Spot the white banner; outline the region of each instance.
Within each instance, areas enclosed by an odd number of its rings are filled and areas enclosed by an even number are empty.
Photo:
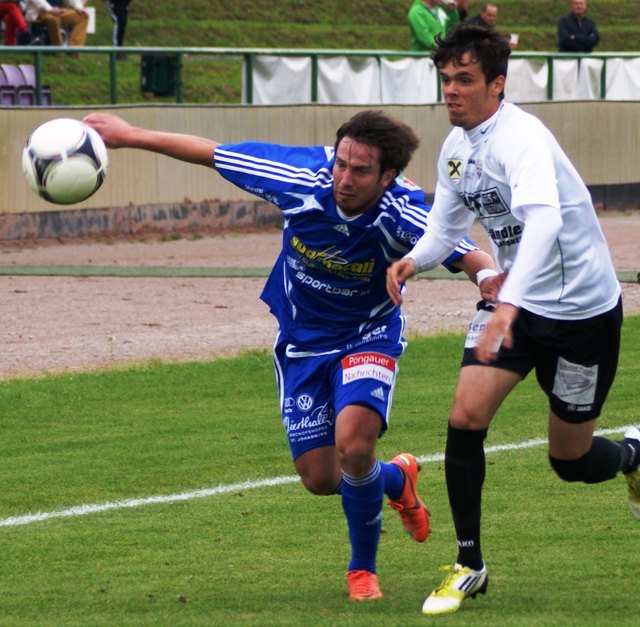
[[[368,105],[381,103],[380,71],[376,57],[337,57],[321,57],[318,62],[318,103],[325,104],[351,104]]]
[[[316,101],[321,104],[375,105],[386,104],[431,104],[438,101],[438,74],[431,60],[427,57],[327,56],[318,55],[317,70]],[[610,100],[640,100],[640,58],[613,57],[603,58],[585,56],[578,58],[551,58],[553,82],[551,99],[560,101],[600,99],[601,83],[606,72],[606,98]],[[289,56],[259,55],[253,58],[251,103],[265,105],[312,104],[312,55]],[[547,58],[537,57],[515,57],[510,60],[506,88],[506,98],[512,102],[540,102],[548,100],[549,62]],[[247,102],[247,86],[243,84],[243,102]]]
[[[384,104],[412,104],[437,103],[437,87],[438,79],[436,69],[432,61],[427,58],[408,57],[396,60],[381,59],[381,99]]]
[[[584,100],[599,99],[601,91],[601,77],[604,67],[604,60],[596,58],[582,58],[580,62],[579,78],[578,83],[578,100]]]
[[[546,63],[538,60],[520,59],[513,59],[509,62],[505,92],[506,99],[511,102],[534,102],[547,100],[548,67]]]
[[[612,59],[607,61],[606,68],[607,75],[606,86],[606,99],[611,100],[640,100],[640,58],[634,58],[632,59]]]
[[[553,62],[553,100],[576,100],[578,96],[579,70],[579,63],[577,59],[555,59]]]
[[[253,104],[271,104],[275,105],[292,104],[306,104],[311,103],[311,57],[289,57],[261,55],[255,57],[253,69]]]

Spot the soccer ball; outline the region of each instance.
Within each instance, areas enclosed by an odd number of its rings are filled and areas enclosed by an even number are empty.
[[[107,170],[108,156],[104,142],[96,131],[79,120],[64,118],[49,121],[36,128],[25,145],[22,155],[22,164],[24,175],[29,186],[40,196],[50,202],[64,205],[77,203],[91,196],[101,186]]]

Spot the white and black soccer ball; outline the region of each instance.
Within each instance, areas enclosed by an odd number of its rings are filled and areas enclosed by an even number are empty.
[[[58,118],[47,122],[36,128],[28,140],[23,150],[22,157],[23,172],[29,186],[40,196],[49,202],[65,205],[81,202],[97,191],[104,181],[108,164],[108,155],[104,142],[96,131],[78,119]]]

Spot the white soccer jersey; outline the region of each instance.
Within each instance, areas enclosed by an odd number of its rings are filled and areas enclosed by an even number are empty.
[[[433,267],[469,227],[475,217],[489,234],[497,267],[509,273],[499,295],[499,301],[510,303],[539,315],[559,319],[584,319],[606,312],[615,306],[620,295],[620,289],[608,249],[586,186],[550,131],[536,118],[512,104],[502,103],[497,112],[488,120],[470,131],[454,128],[444,142],[438,164],[438,183],[427,232],[408,256],[415,260],[419,271]]]

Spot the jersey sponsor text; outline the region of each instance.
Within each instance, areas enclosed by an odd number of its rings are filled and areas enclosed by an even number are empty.
[[[343,381],[344,384],[360,379],[371,378],[390,385],[392,384],[395,370],[395,360],[387,355],[375,352],[364,352],[346,356],[342,359]]]

